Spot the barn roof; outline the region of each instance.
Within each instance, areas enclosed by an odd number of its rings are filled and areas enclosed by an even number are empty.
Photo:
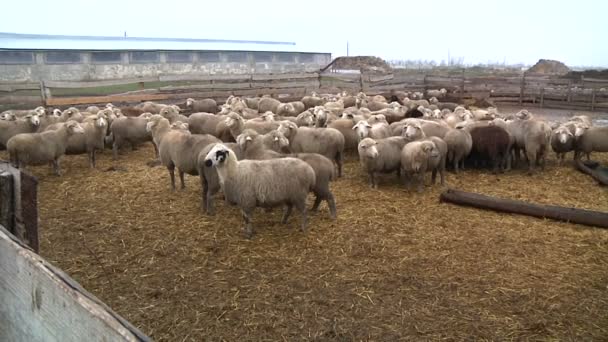
[[[273,51],[310,52],[308,51],[297,51],[295,42],[245,40],[235,40],[188,38],[139,37],[95,36],[61,35],[29,34],[0,32],[0,49],[50,50],[193,50],[256,51]]]

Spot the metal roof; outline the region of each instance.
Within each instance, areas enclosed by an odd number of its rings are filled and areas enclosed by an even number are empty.
[[[304,52],[308,51],[297,51],[295,42],[261,41],[249,40],[233,40],[211,39],[185,38],[131,37],[60,35],[27,34],[0,32],[0,49],[54,50],[194,50],[218,50],[251,51],[273,51]]]

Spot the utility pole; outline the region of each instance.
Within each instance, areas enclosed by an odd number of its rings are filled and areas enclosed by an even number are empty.
[[[349,56],[349,44],[348,40],[346,46],[347,52],[347,56]]]
[[[450,51],[448,48],[448,57],[447,66],[449,67],[451,63],[450,60]]]

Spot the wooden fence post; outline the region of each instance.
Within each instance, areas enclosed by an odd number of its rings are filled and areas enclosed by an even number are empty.
[[[544,104],[544,98],[545,88],[543,88],[545,87],[541,88],[540,97],[540,108],[543,108]]]
[[[45,90],[44,81],[41,80],[39,83],[41,95],[41,98],[43,105],[46,105],[46,95]]]
[[[596,93],[596,89],[592,89],[591,106],[591,111],[594,111],[595,109]]]
[[[568,103],[571,102],[572,86],[572,80],[569,80],[568,86],[567,101]]]
[[[522,76],[521,80],[520,89],[520,93],[519,104],[520,106],[523,105],[523,100],[525,88],[525,78],[526,74],[524,73]]]
[[[461,97],[463,97],[465,92],[465,68],[462,69],[462,73],[461,90]]]
[[[13,176],[10,172],[6,171],[2,171],[0,174],[0,224],[6,228],[10,232],[14,234],[14,191]]]

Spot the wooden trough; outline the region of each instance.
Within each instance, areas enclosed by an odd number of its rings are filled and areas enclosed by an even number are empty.
[[[35,178],[12,167],[6,163],[0,163],[0,186],[0,341],[147,341],[151,340],[59,269],[53,266],[34,251],[30,246],[38,248],[36,191],[37,183]],[[22,236],[17,237],[12,232]]]

